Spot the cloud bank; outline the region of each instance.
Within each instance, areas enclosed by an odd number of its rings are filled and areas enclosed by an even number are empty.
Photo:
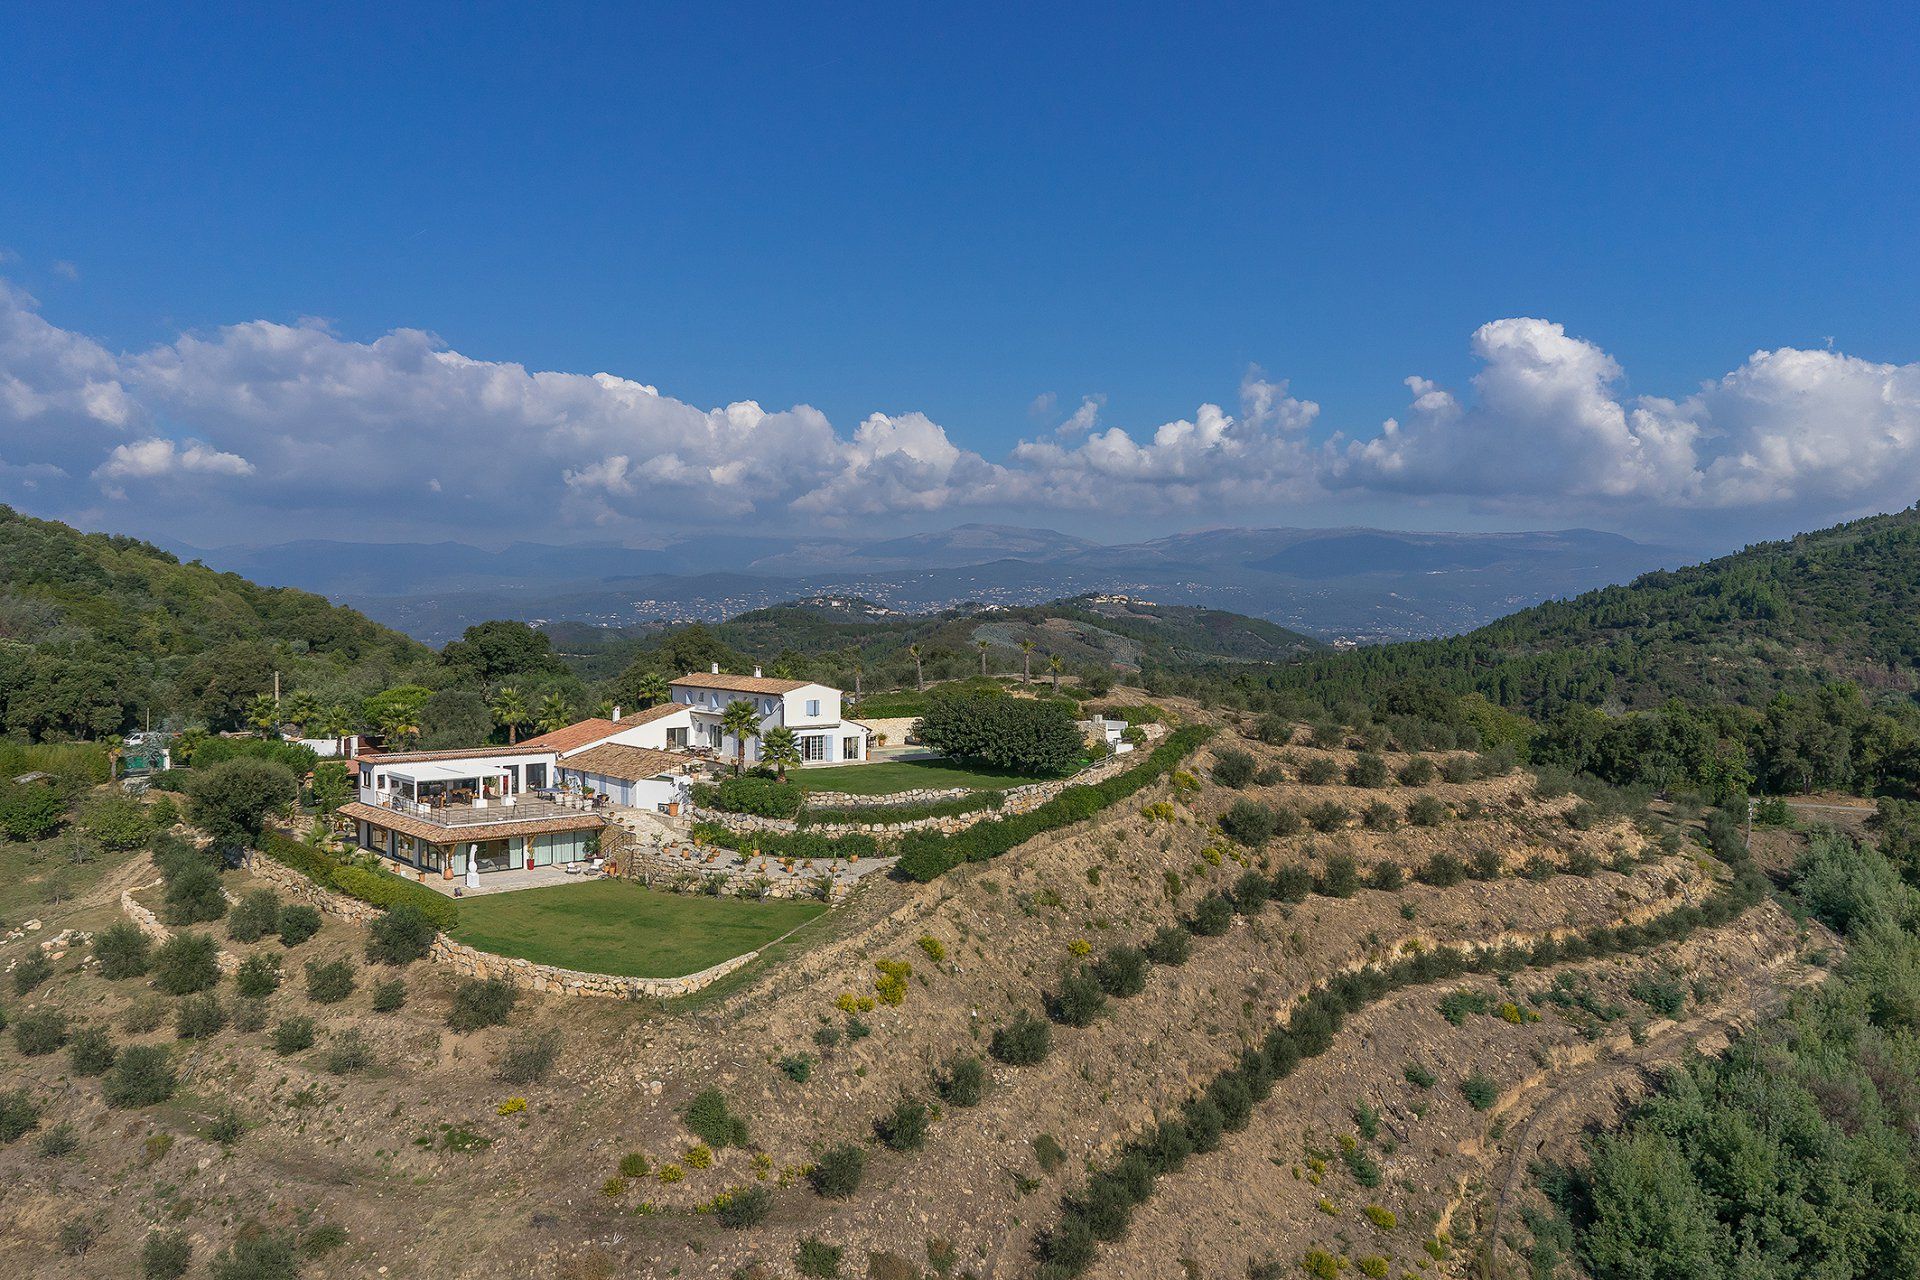
[[[231,512],[230,529],[253,540],[375,527],[387,535],[481,529],[491,534],[654,536],[688,528],[828,526],[877,516],[987,510],[1054,519],[1065,513],[1271,518],[1295,503],[1418,497],[1550,520],[1645,523],[1648,513],[1772,512],[1807,524],[1912,503],[1920,486],[1920,364],[1880,364],[1825,350],[1764,350],[1681,399],[1622,395],[1623,369],[1604,349],[1545,319],[1507,318],[1485,324],[1470,337],[1478,372],[1458,391],[1412,375],[1406,413],[1368,430],[1329,429],[1320,405],[1253,368],[1230,403],[1201,402],[1190,417],[1149,427],[1107,424],[1105,399],[1088,395],[1066,416],[1051,393],[1034,400],[1035,433],[997,459],[968,448],[920,411],[874,413],[844,433],[807,404],[771,411],[750,400],[704,409],[622,376],[530,370],[518,363],[470,359],[422,330],[398,329],[367,343],[343,338],[321,323],[242,322],[125,354],[47,321],[33,297],[0,279],[0,497],[51,514],[116,522],[114,512],[156,513],[191,500],[195,510]]]

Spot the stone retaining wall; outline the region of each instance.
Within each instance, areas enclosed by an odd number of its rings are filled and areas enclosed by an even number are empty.
[[[628,999],[654,998],[663,999],[691,994],[750,963],[760,954],[758,950],[728,959],[701,972],[676,978],[645,978],[580,972],[480,951],[437,934],[429,956],[468,978],[505,980],[518,988],[571,996]]]
[[[164,943],[174,935],[171,928],[160,921],[156,913],[138,902],[133,896],[135,892],[156,887],[164,882],[157,880],[149,884],[123,890],[121,894],[121,910],[142,932],[157,943]],[[239,969],[240,959],[223,948],[216,953],[216,965],[223,974],[231,975]]]
[[[381,909],[357,899],[335,892],[320,885],[303,873],[261,854],[255,854],[250,858],[249,871],[300,901],[321,911],[357,924],[366,924],[381,914]]]

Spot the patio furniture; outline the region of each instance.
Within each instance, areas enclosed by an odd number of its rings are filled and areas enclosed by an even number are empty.
[[[579,862],[569,862],[564,865],[564,874],[571,875],[575,875],[579,874],[580,866]]]

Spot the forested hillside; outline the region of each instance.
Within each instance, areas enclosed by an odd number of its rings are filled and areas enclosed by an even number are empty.
[[[341,692],[375,690],[434,657],[425,647],[356,613],[299,590],[263,588],[235,575],[218,573],[129,537],[81,533],[60,523],[32,519],[0,505],[0,719],[7,732],[35,738],[94,737],[136,727],[147,713],[189,715],[217,729],[239,726],[248,700],[270,687],[276,669],[287,684]]]

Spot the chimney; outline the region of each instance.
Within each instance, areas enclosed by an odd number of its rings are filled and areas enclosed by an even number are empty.
[[[720,673],[720,668],[718,662],[713,662],[710,669],[711,673],[716,675]]]
[[[614,723],[618,723],[622,717],[621,707],[616,704],[612,709],[611,719]]]
[[[758,665],[755,665],[753,672],[754,678],[761,678],[762,674],[762,668]]]

